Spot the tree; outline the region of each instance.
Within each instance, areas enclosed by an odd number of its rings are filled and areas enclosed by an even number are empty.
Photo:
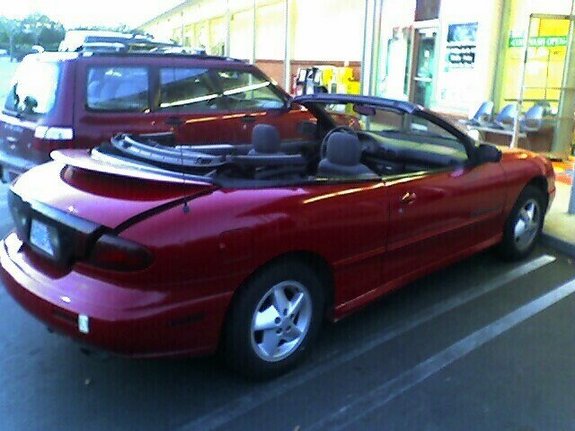
[[[62,24],[51,20],[48,16],[37,13],[34,13],[21,20],[0,17],[0,44],[9,48],[12,58],[16,56],[16,52],[23,52],[30,51],[32,45],[41,45],[49,50],[56,50],[59,44],[65,35],[65,30]]]
[[[20,25],[22,33],[28,34],[28,41],[32,40],[32,44],[46,46],[52,48],[58,45],[65,35],[65,29],[61,23],[52,20],[47,16],[39,13],[35,13],[28,16],[22,20]]]

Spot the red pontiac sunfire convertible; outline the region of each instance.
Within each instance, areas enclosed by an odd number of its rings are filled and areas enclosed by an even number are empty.
[[[555,191],[553,168],[546,159],[524,150],[508,150],[476,142],[455,127],[421,107],[405,102],[362,96],[316,95],[295,98],[292,110],[303,104],[317,119],[296,125],[303,139],[284,141],[273,126],[262,124],[254,128],[251,143],[229,145],[224,142],[200,146],[175,142],[172,134],[117,136],[94,150],[63,150],[52,153],[53,161],[26,172],[12,185],[8,197],[16,228],[0,245],[1,276],[8,291],[22,306],[53,329],[88,345],[129,356],[199,355],[220,351],[227,364],[248,376],[271,376],[286,371],[303,357],[317,335],[323,318],[339,319],[388,292],[441,267],[496,244],[504,258],[521,259],[533,249]]]

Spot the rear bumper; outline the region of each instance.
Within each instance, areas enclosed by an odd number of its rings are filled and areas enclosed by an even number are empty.
[[[30,260],[21,241],[12,232],[0,245],[0,276],[7,290],[20,305],[51,329],[74,339],[82,344],[117,354],[138,357],[148,357],[208,354],[216,350],[226,310],[232,293],[197,299],[186,299],[185,292],[174,294],[152,290],[130,289],[96,280],[73,270],[62,276],[53,276],[34,265]]]

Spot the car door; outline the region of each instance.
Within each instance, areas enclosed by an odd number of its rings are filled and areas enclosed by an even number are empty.
[[[381,223],[386,223],[385,251],[381,257],[382,291],[388,290],[442,265],[494,243],[500,239],[503,224],[505,197],[505,174],[498,162],[478,163],[475,142],[448,122],[419,106],[408,102],[364,96],[327,95],[298,96],[293,101],[303,104],[319,117],[318,124],[327,130],[337,126],[342,116],[353,119],[360,128],[337,127],[347,132],[357,134],[362,144],[362,161],[383,178],[385,189],[383,197],[388,206],[388,217]]]
[[[409,145],[413,145],[413,173],[387,179],[386,184],[390,202],[389,233],[387,239],[387,257],[382,264],[385,279],[409,278],[416,274],[427,272],[429,268],[447,263],[460,257],[483,248],[497,241],[501,232],[505,199],[504,173],[499,163],[476,164],[469,160],[464,147],[457,136],[424,118],[414,117],[400,138],[407,140]],[[425,158],[438,163],[426,163]],[[458,157],[453,160],[448,160],[454,155]]]

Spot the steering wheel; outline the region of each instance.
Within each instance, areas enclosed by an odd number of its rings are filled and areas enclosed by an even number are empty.
[[[337,132],[342,132],[347,133],[353,135],[357,137],[358,135],[357,131],[350,127],[341,125],[342,126],[337,126],[327,132],[323,138],[320,147],[320,155],[321,159],[326,158],[327,148],[327,143],[331,135]]]

